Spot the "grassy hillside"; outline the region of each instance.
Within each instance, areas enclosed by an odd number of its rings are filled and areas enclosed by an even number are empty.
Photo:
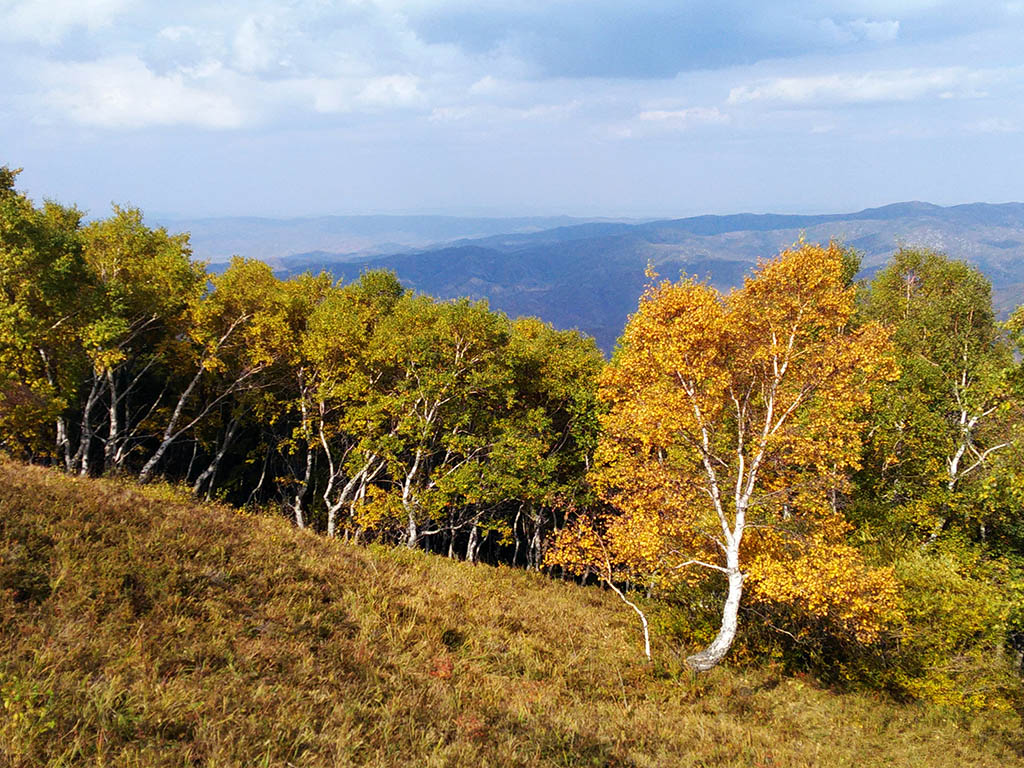
[[[635,619],[612,595],[505,568],[475,567],[409,551],[359,549],[296,530],[283,520],[187,503],[168,488],[133,489],[110,481],[74,480],[37,468],[0,463],[0,765],[209,766],[803,766],[1001,766],[1020,763],[1024,747],[1015,716],[997,715],[965,722],[933,709],[898,704],[871,695],[839,694],[767,669],[719,669],[699,680],[673,675],[679,656],[666,647],[654,672],[641,663]]]

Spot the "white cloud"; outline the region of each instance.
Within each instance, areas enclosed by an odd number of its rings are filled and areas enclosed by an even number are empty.
[[[501,90],[501,83],[492,76],[488,75],[481,78],[472,84],[469,89],[469,93],[473,95],[488,95],[496,93]]]
[[[604,133],[612,139],[638,139],[679,134],[703,126],[719,126],[731,123],[732,117],[715,107],[702,107],[698,106],[678,109],[648,109],[635,114],[631,119],[609,125]]]
[[[419,90],[419,78],[405,75],[395,75],[382,77],[371,78],[362,89],[359,95],[360,101],[367,105],[377,107],[406,107],[413,106],[423,101],[423,96]]]
[[[857,19],[847,24],[860,38],[873,42],[886,42],[897,39],[900,33],[900,22],[897,20],[871,21],[863,19]]]
[[[226,94],[222,84],[217,87],[204,86],[201,81],[221,73],[216,66],[206,68],[198,82],[186,73],[178,71],[163,75],[155,74],[137,57],[121,56],[85,63],[48,65],[44,77],[49,87],[42,98],[46,105],[66,114],[79,123],[112,128],[136,128],[155,125],[190,125],[211,128],[234,128],[243,125],[248,117],[245,111]]]
[[[936,68],[924,70],[879,71],[796,77],[785,77],[731,88],[727,102],[734,104],[761,102],[790,106],[907,101],[929,97],[950,98],[984,95],[980,89],[987,77],[986,73],[959,68]]]
[[[831,18],[825,18],[818,23],[818,30],[825,37],[834,43],[841,44],[849,44],[864,41],[875,43],[887,42],[899,38],[900,22],[896,20],[887,20],[875,21],[862,18],[849,21],[836,21]]]
[[[111,24],[115,18],[134,4],[134,0],[0,0],[0,38],[34,41],[44,45],[56,44],[69,31],[77,27],[84,27],[93,31]]]
[[[715,107],[694,107],[678,110],[652,110],[640,112],[636,117],[642,121],[662,123],[668,125],[673,125],[683,128],[698,124],[721,124],[730,122],[730,117]]]
[[[481,124],[502,125],[512,122],[560,122],[574,115],[584,105],[579,99],[563,103],[543,104],[519,107],[483,105],[470,105],[438,107],[432,110],[429,117],[430,121],[443,123],[464,122],[473,122]]]
[[[278,49],[277,34],[277,24],[273,16],[248,16],[243,21],[235,34],[233,41],[233,61],[237,69],[243,72],[254,73],[267,71],[278,65],[287,64]]]
[[[1020,125],[1014,121],[1003,118],[988,118],[973,123],[969,128],[974,132],[988,134],[1011,133],[1019,132],[1021,129]]]

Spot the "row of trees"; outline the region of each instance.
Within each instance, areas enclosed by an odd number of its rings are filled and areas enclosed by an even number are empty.
[[[929,251],[902,249],[870,283],[859,283],[857,256],[838,246],[799,245],[758,266],[741,288],[725,296],[697,280],[652,282],[607,366],[591,340],[528,318],[513,320],[471,301],[441,302],[405,291],[390,272],[369,272],[345,286],[322,274],[280,279],[259,261],[237,259],[217,274],[192,261],[186,236],[146,227],[138,210],[116,208],[107,219],[84,223],[80,211],[51,203],[37,207],[15,188],[16,173],[0,168],[0,451],[76,474],[112,474],[187,483],[198,497],[277,507],[301,526],[353,540],[375,540],[602,579],[638,612],[646,630],[652,609],[659,629],[708,646],[687,660],[692,669],[710,669],[739,641],[742,653],[775,655],[794,663],[960,705],[1010,701],[1006,672],[1024,647],[1023,309],[1002,325],[993,314],[989,283],[973,268]]]
[[[83,225],[80,211],[48,203],[38,209],[14,189],[15,175],[4,169],[0,185],[0,449],[27,459],[58,464],[68,473],[134,475],[143,483],[159,476],[190,484],[197,495],[247,503],[278,503],[296,522],[334,536],[402,542],[476,559],[485,541],[506,559],[537,568],[558,515],[585,495],[584,471],[596,439],[595,381],[602,359],[592,341],[527,318],[513,321],[479,303],[438,301],[406,292],[390,272],[370,272],[351,285],[337,285],[324,273],[281,280],[262,262],[235,258],[219,275],[192,261],[186,237],[148,228],[137,210],[115,208],[112,217]]]

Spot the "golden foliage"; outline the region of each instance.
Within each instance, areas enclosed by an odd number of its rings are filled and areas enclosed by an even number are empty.
[[[870,568],[858,550],[840,540],[831,540],[819,533],[797,548],[791,548],[788,555],[762,553],[752,559],[748,567],[753,601],[762,604],[782,603],[792,606],[804,614],[825,621],[829,627],[866,644],[876,641],[887,626],[902,623],[903,617],[901,607],[899,582],[891,568]]]
[[[600,396],[607,407],[592,480],[600,496],[615,512],[581,519],[564,531],[548,562],[579,571],[587,564],[614,567],[620,575],[666,584],[693,578],[691,565],[725,568],[725,545],[736,546],[749,525],[759,531],[748,575],[762,599],[802,600],[813,614],[831,618],[866,642],[876,637],[884,623],[895,618],[896,583],[889,572],[867,569],[854,549],[843,543],[841,519],[828,500],[845,486],[847,473],[858,466],[861,422],[870,402],[872,383],[896,377],[887,331],[875,323],[851,328],[855,289],[843,281],[843,250],[834,243],[824,247],[802,243],[760,264],[740,289],[726,296],[693,278],[649,285],[627,326],[617,354],[600,379]]]

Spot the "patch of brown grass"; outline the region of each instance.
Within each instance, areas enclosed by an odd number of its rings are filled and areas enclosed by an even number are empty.
[[[284,520],[188,502],[174,488],[133,488],[113,481],[75,480],[42,469],[0,462],[0,764],[15,766],[479,766],[1003,766],[1021,761],[1020,721],[1009,715],[990,715],[963,723],[934,710],[860,694],[840,694],[764,669],[719,669],[700,679],[655,672],[641,662],[634,616],[611,595],[512,569],[476,567],[408,550],[352,547],[294,529]],[[658,648],[661,670],[673,667],[674,649]]]

